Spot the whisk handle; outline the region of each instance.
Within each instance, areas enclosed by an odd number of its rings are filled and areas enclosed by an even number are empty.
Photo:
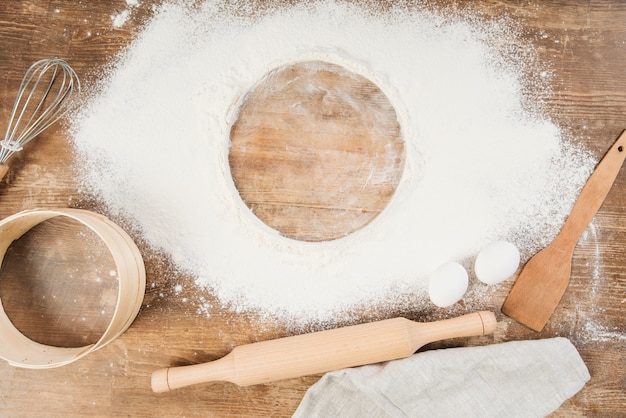
[[[9,167],[7,164],[0,164],[0,181],[2,180],[8,171]]]

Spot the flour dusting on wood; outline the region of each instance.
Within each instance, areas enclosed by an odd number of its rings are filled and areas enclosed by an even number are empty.
[[[523,260],[554,238],[593,165],[587,152],[571,143],[562,129],[549,119],[542,98],[549,97],[549,76],[553,71],[538,61],[532,44],[519,34],[514,21],[485,19],[471,14],[400,7],[379,13],[357,5],[329,2],[318,2],[261,11],[250,11],[244,2],[205,2],[194,7],[165,2],[125,52],[112,64],[73,125],[73,142],[80,158],[83,193],[98,197],[111,213],[132,220],[148,242],[196,278],[196,286],[212,290],[222,303],[239,311],[252,310],[292,321],[334,321],[363,303],[390,307],[406,303],[425,306],[427,276],[446,261],[470,261],[486,243],[506,238],[521,249]],[[342,239],[315,244],[287,239],[260,225],[241,202],[228,171],[229,133],[237,101],[271,69],[302,60],[321,60],[340,65],[371,80],[385,92],[397,112],[406,151],[405,170],[394,198],[380,216],[362,229]],[[472,281],[469,294],[476,305],[489,289]]]

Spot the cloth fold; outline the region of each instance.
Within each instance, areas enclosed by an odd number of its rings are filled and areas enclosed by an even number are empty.
[[[581,390],[590,377],[588,370],[576,349],[568,339],[558,337],[543,340],[517,341],[478,347],[451,348],[421,352],[407,358],[379,364],[330,372],[308,390],[295,413],[295,418],[322,417],[360,417],[384,418],[395,417],[543,417],[558,409],[563,402]]]

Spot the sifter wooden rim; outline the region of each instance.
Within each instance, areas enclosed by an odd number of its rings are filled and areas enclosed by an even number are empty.
[[[13,366],[34,369],[41,369],[59,367],[75,361],[90,353],[103,347],[122,334],[133,322],[141,306],[145,290],[145,267],[140,253],[134,241],[117,225],[104,216],[86,210],[76,209],[65,209],[43,210],[35,209],[21,212],[0,221],[0,260],[3,259],[10,244],[35,226],[48,219],[59,216],[63,216],[76,220],[95,232],[106,245],[112,256],[117,270],[118,284],[118,294],[115,309],[109,325],[101,337],[96,343],[81,347],[66,348],[41,344],[26,337],[15,327],[6,314],[0,301],[0,357]]]

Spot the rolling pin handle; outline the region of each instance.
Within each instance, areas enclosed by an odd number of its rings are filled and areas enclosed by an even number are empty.
[[[151,380],[151,387],[154,393],[161,393],[168,392],[172,389],[170,389],[168,380],[169,368],[164,368],[156,371],[152,373]]]
[[[483,331],[482,336],[492,334],[495,330],[497,326],[497,320],[494,313],[489,311],[479,311],[477,313],[482,321],[483,327]]]

